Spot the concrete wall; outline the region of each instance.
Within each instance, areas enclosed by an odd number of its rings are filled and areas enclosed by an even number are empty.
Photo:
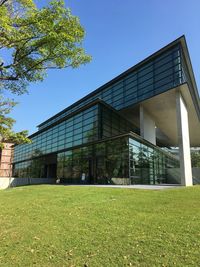
[[[23,178],[5,177],[0,177],[0,189],[5,189],[11,187],[21,186],[26,185],[43,184],[54,184],[56,183],[56,179],[54,178]]]
[[[129,185],[130,183],[130,179],[128,178],[113,178],[115,177],[111,178],[111,184],[118,185]]]
[[[179,91],[176,94],[176,99],[177,119],[178,138],[179,146],[180,167],[181,175],[181,184],[186,186],[190,186],[193,184],[192,175],[191,159],[190,150],[190,143],[189,130],[188,113],[186,105]]]
[[[147,113],[143,106],[140,106],[140,135],[146,140],[152,143],[152,144],[156,145],[156,137],[155,122],[151,116]]]

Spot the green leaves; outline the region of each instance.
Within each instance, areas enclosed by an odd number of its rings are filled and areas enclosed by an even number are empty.
[[[28,143],[32,142],[27,138],[28,133],[27,131],[23,131],[18,133],[14,133],[12,130],[13,125],[15,122],[15,120],[7,116],[10,112],[10,111],[16,104],[13,100],[7,99],[3,99],[2,95],[1,97],[0,95],[0,148],[4,147],[3,146],[2,142],[6,140],[17,144],[24,143]]]
[[[91,60],[90,56],[86,54],[82,44],[85,34],[85,32],[78,18],[72,15],[70,9],[65,8],[63,0],[54,0],[50,2],[48,6],[38,9],[33,0],[0,0],[0,87],[15,94],[22,94],[27,91],[27,87],[30,82],[42,81],[47,74],[47,69],[54,68],[64,68],[68,67],[77,68],[82,64],[86,64]],[[17,142],[27,142],[26,132],[22,132],[18,134],[14,134],[11,129],[14,122],[11,118],[6,117],[2,110],[0,110],[0,133],[1,139],[11,139]],[[4,107],[8,111],[14,106],[14,102],[0,102],[1,107]],[[5,52],[8,56],[5,58]]]
[[[82,42],[86,33],[81,25],[78,18],[72,15],[70,10],[64,7],[64,1],[51,1],[48,6],[41,9],[37,9],[32,1],[22,0],[24,1],[8,1],[1,7],[0,16],[0,47],[12,50],[12,62],[7,62],[5,58],[0,66],[0,82],[5,84],[7,83],[6,89],[8,89],[15,93],[24,93],[24,84],[26,87],[29,82],[40,81],[44,79],[47,69],[52,68],[78,67],[82,64],[86,64],[91,60],[90,56],[86,54],[82,46]],[[16,11],[23,9],[23,12],[18,12]],[[15,10],[14,14],[11,10]],[[23,87],[22,91],[19,87]],[[14,84],[20,84],[17,86]]]

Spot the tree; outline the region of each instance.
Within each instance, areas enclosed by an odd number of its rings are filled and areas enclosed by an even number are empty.
[[[3,141],[8,140],[11,142],[16,143],[27,143],[31,141],[27,138],[28,133],[27,131],[17,132],[19,133],[14,133],[12,130],[13,125],[15,122],[16,121],[6,115],[11,112],[9,111],[14,107],[16,103],[15,102],[10,100],[11,99],[3,99],[2,95],[0,95],[0,149],[3,148]]]
[[[200,151],[192,151],[191,154],[191,159],[192,167],[200,167]]]
[[[42,81],[45,77],[47,73],[47,69],[57,69],[69,67],[75,68],[87,63],[91,60],[90,56],[86,54],[82,46],[82,42],[85,36],[85,32],[77,17],[72,15],[70,10],[64,7],[64,1],[60,0],[52,0],[49,5],[39,9],[35,4],[33,0],[0,0],[0,51],[1,55],[0,62],[0,85],[1,95],[3,90],[8,90],[13,93],[20,94],[27,92],[27,87],[30,82]],[[13,101],[7,101],[7,111],[14,106]],[[12,120],[8,119],[7,127],[11,133]],[[1,119],[7,120],[6,111]],[[9,134],[4,137],[3,132],[0,132],[2,138],[8,138]],[[1,102],[5,108],[6,102]]]

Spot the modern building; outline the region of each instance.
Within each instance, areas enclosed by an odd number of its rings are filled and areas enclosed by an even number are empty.
[[[25,177],[48,178],[55,177],[66,183],[125,184],[141,184],[180,183],[184,185],[192,185],[192,175],[190,153],[190,147],[200,146],[200,101],[185,38],[182,36],[136,65],[126,71],[59,113],[40,124],[37,132],[31,135],[32,143],[15,146],[13,176],[18,177]],[[170,153],[170,148],[179,146],[179,158]]]

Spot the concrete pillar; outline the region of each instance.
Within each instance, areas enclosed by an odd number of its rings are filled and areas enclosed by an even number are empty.
[[[140,106],[140,135],[145,139],[155,145],[156,145],[156,132],[155,121],[153,119],[147,112],[141,104]]]
[[[192,174],[191,162],[190,147],[189,131],[188,114],[186,105],[182,97],[180,92],[176,92],[176,102],[177,122],[178,138],[179,148],[180,164],[181,180],[181,184],[185,186],[189,186],[193,185]]]

